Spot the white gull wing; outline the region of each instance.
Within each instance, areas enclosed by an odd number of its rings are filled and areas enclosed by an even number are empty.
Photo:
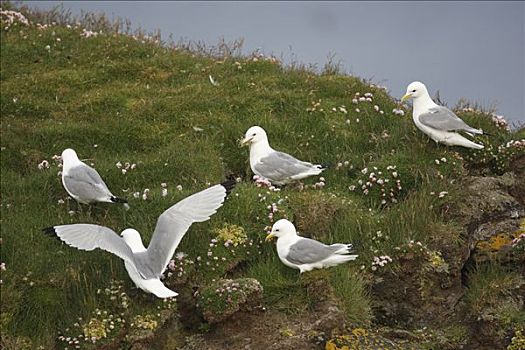
[[[290,246],[289,251],[285,259],[292,263],[297,265],[318,263],[334,254],[337,254],[341,249],[346,247],[346,245],[340,244],[335,244],[329,246],[315,240],[301,237],[298,241]],[[350,250],[351,246],[352,245],[348,245]]]
[[[74,196],[78,197],[82,201],[90,202],[105,199],[109,199],[113,196],[104,182],[96,170],[84,164],[81,164],[70,169],[63,177],[64,185],[67,191]]]
[[[227,189],[222,185],[216,185],[192,195],[180,201],[162,213],[159,217],[151,240],[147,250],[147,264],[156,276],[160,276],[165,269],[173,255],[177,247],[192,223],[206,221],[221,207],[227,194]]]
[[[273,151],[266,156],[261,158],[254,166],[254,172],[258,172],[262,176],[270,180],[279,181],[284,181],[290,179],[294,179],[296,176],[307,173],[312,173],[313,176],[315,172],[321,173],[322,169],[321,165],[313,165],[312,163],[301,161],[290,155],[279,151]]]
[[[482,130],[476,129],[468,125],[461,119],[450,110],[448,108],[441,106],[430,107],[426,112],[419,114],[419,120],[423,125],[442,131],[464,131],[476,134],[483,134]]]
[[[114,254],[124,260],[134,264],[134,255],[130,248],[120,236],[112,230],[106,227],[92,224],[74,224],[70,225],[63,225],[50,227],[43,230],[46,234],[53,234],[70,246],[74,247],[81,250],[90,251],[98,248]]]

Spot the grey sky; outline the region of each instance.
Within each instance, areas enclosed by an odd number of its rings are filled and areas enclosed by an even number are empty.
[[[330,52],[335,54],[347,72],[386,86],[394,96],[402,96],[408,83],[418,79],[426,84],[432,96],[439,90],[442,100],[453,107],[461,96],[486,108],[496,105],[497,113],[514,122],[525,123],[525,1],[505,2],[260,2],[128,2],[124,1],[90,2],[64,2],[65,7],[78,14],[82,10],[104,12],[110,16],[130,19],[134,26],[140,26],[149,31],[160,29],[165,39],[171,32],[175,40],[181,38],[215,44],[221,36],[227,41],[243,37],[245,41],[245,53],[259,48],[265,53],[284,57],[288,62],[292,58],[303,63],[323,66]],[[51,8],[61,1],[42,1],[29,4],[40,8]]]

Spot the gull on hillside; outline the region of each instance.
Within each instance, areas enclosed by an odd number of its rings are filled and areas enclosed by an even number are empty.
[[[317,268],[325,268],[338,265],[356,259],[359,255],[351,255],[352,249],[352,244],[344,244],[338,243],[330,245],[326,245],[318,241],[311,239],[302,237],[298,235],[294,225],[289,221],[285,219],[280,219],[273,225],[271,233],[266,238],[266,242],[273,237],[277,237],[277,252],[280,259],[285,265],[300,270],[301,273]]]
[[[291,182],[303,179],[307,177],[320,174],[325,168],[321,165],[315,165],[311,163],[299,160],[288,154],[274,150],[269,144],[268,138],[264,129],[258,126],[252,126],[246,131],[244,139],[240,142],[244,145],[249,144],[250,150],[250,167],[255,174],[270,181],[273,185],[284,185]]]
[[[406,93],[401,100],[402,102],[409,99],[413,99],[413,120],[417,128],[426,134],[432,139],[438,143],[442,143],[449,146],[460,146],[475,149],[483,149],[484,146],[473,142],[458,133],[462,131],[472,136],[474,134],[483,134],[482,130],[471,127],[458,117],[452,111],[445,107],[437,105],[429,96],[426,86],[420,82],[413,82],[408,85]]]

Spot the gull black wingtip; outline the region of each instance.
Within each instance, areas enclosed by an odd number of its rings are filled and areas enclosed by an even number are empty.
[[[226,194],[229,195],[234,187],[235,187],[236,183],[237,183],[235,179],[231,178],[226,181],[221,183],[221,184],[226,190]]]
[[[122,203],[127,204],[128,202],[128,200],[124,198],[114,196],[110,198],[111,201],[115,203]]]
[[[47,227],[42,229],[42,231],[45,235],[56,238],[57,240],[61,241],[56,232],[55,227],[51,226],[52,227]]]

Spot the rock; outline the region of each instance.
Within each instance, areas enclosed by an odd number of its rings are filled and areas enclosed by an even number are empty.
[[[256,279],[250,278],[235,279],[237,280],[223,279],[204,288],[198,297],[197,306],[206,321],[211,324],[218,323],[223,321],[239,311],[248,312],[260,306],[261,302],[263,289],[260,283]]]
[[[436,252],[418,242],[411,242],[400,248],[398,260],[387,268],[377,271],[372,286],[372,292],[375,301],[373,309],[376,318],[381,324],[397,328],[401,327],[411,329],[415,327],[421,328],[426,326],[439,325],[450,318],[458,301],[464,293],[461,283],[460,274],[452,275],[449,264]]]
[[[524,199],[514,197],[514,193],[521,193],[525,185],[525,178],[511,172],[498,177],[470,177],[464,180],[467,185],[466,194],[462,199],[451,205],[446,213],[449,218],[459,222],[464,228],[464,235],[467,239],[469,251],[466,257],[473,263],[478,263],[495,258],[515,260],[511,255],[511,242],[515,238],[525,215],[525,209],[523,203]]]

